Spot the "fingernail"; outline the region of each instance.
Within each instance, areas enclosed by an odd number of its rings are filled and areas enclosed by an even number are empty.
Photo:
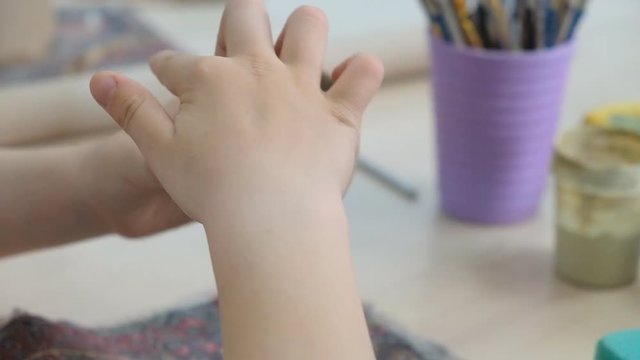
[[[101,106],[105,107],[110,101],[114,94],[117,87],[117,82],[113,76],[104,76],[95,81],[92,85],[92,93],[95,99]]]

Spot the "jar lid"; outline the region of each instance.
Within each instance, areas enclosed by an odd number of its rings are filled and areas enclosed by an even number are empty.
[[[640,192],[640,137],[630,133],[610,130],[588,126],[582,126],[564,133],[557,144],[555,153],[554,170],[559,181],[572,181],[586,191],[592,190],[601,193],[605,192],[613,195],[617,194],[624,195],[630,192]]]

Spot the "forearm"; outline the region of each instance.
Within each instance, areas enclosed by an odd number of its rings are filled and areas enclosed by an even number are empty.
[[[293,197],[284,190],[280,195],[250,196],[234,200],[234,205],[226,208],[223,215],[218,214],[213,222],[206,225],[219,292],[226,359],[372,359],[373,355],[353,272],[349,250],[348,226],[340,197],[329,199],[325,197]]]
[[[90,77],[85,75],[63,77],[27,85],[13,86],[0,89],[0,146],[8,146],[29,145],[89,134],[115,130],[117,127],[105,112],[92,100],[88,87]],[[163,102],[167,102],[171,97],[153,76],[146,65],[142,66],[129,68],[123,71],[144,84]]]
[[[86,176],[80,166],[82,157],[89,144],[79,144],[35,149],[0,150],[0,209],[0,256],[8,255],[48,246],[58,245],[101,234],[107,230],[97,217],[85,204],[80,182]]]

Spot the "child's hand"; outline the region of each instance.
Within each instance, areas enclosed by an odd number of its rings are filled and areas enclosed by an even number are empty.
[[[289,19],[282,36],[273,47],[268,18],[262,0],[228,0],[221,28],[215,57],[199,57],[165,51],[152,58],[151,67],[161,82],[181,100],[180,110],[176,116],[169,116],[147,90],[130,80],[112,73],[99,73],[92,79],[91,89],[94,96],[136,143],[166,191],[187,214],[205,225],[219,292],[225,357],[229,359],[372,359],[373,355],[349,256],[348,231],[341,197],[351,179],[358,145],[361,115],[382,81],[382,65],[372,57],[361,55],[352,58],[334,72],[335,85],[325,94],[319,89],[327,34],[326,19],[319,10],[307,7],[297,10]]]
[[[180,112],[174,117],[170,117],[146,89],[129,79],[113,73],[99,73],[92,79],[91,90],[96,99],[134,140],[169,194],[189,216],[201,222],[229,209],[230,204],[239,202],[279,201],[283,198],[340,197],[350,183],[358,146],[360,122],[363,112],[381,83],[383,70],[380,62],[371,56],[357,54],[333,71],[334,85],[326,94],[319,89],[327,36],[327,22],[323,12],[314,8],[304,6],[293,13],[274,48],[268,17],[261,0],[231,0],[228,4],[223,17],[215,56],[200,57],[173,52],[161,52],[151,59],[152,69],[161,82],[181,100]]]
[[[107,231],[130,237],[138,237],[148,235],[186,223],[189,219],[173,201],[162,187],[155,176],[149,169],[144,159],[130,138],[122,131],[86,145],[83,152],[80,171],[86,176],[79,187],[88,209],[94,213]]]

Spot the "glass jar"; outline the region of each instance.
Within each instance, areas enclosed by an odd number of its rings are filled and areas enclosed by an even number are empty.
[[[590,287],[616,287],[631,283],[636,279],[640,242],[640,137],[632,134],[589,127],[582,127],[571,131],[562,136],[556,148],[556,155],[554,168],[556,177],[556,273],[562,279],[578,285]]]

